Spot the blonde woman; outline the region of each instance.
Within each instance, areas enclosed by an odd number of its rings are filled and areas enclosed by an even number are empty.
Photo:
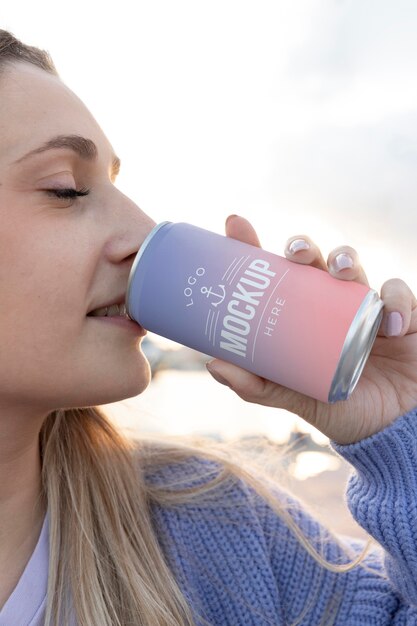
[[[140,394],[149,384],[149,366],[139,346],[143,334],[137,325],[117,317],[90,316],[95,309],[123,303],[131,262],[155,222],[113,185],[119,163],[112,146],[86,107],[61,81],[49,56],[0,30],[0,626],[152,626],[334,624],[354,626],[417,623],[417,300],[402,279],[387,280],[380,293],[385,303],[384,320],[360,382],[350,400],[328,406],[215,359],[209,366],[211,373],[246,401],[288,409],[316,426],[332,440],[333,447],[356,468],[348,487],[348,503],[357,520],[383,547],[367,551],[358,543],[343,544],[312,519],[300,504],[254,467],[250,472],[241,458],[226,447],[206,441],[150,440],[128,441],[114,427],[98,406]],[[333,250],[326,262],[311,239],[309,248],[286,257],[333,273],[342,280],[368,281],[355,250],[348,247]],[[232,215],[227,222],[226,235],[259,245],[256,233],[246,220]],[[333,264],[340,253],[350,254],[354,267],[337,272]]]

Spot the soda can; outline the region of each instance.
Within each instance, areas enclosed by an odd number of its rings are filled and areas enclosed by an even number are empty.
[[[148,330],[206,354],[235,364],[264,378],[326,403],[332,403],[347,399],[353,391],[365,366],[383,316],[383,303],[376,291],[356,282],[338,280],[325,271],[292,262],[282,257],[246,243],[185,223],[166,222],[159,223],[148,235],[137,254],[130,273],[126,301],[127,316]]]

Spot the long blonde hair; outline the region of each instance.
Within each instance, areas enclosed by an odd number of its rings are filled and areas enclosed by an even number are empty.
[[[45,626],[67,626],[72,610],[80,626],[195,626],[197,617],[203,623],[208,624],[191,609],[168,565],[152,521],[152,506],[173,507],[196,501],[203,507],[227,507],[227,498],[220,497],[231,484],[242,481],[270,505],[292,530],[305,549],[327,570],[345,572],[354,567],[362,560],[364,553],[349,564],[339,565],[328,563],[303,535],[290,513],[274,492],[270,478],[262,463],[248,462],[248,458],[231,445],[218,443],[204,438],[147,437],[136,441],[123,435],[99,407],[53,411],[45,420],[40,433],[40,452],[42,463],[42,486],[48,509],[50,554],[46,617]],[[48,53],[24,44],[6,31],[0,30],[0,68],[25,60],[58,77],[56,69]],[[182,464],[196,469],[182,485],[165,479],[161,485],[149,479],[169,464]],[[332,624],[338,607],[331,604],[322,623]],[[311,605],[311,601],[293,624],[299,623]],[[193,464],[188,462],[195,458],[211,462]],[[189,486],[197,478],[197,485]]]

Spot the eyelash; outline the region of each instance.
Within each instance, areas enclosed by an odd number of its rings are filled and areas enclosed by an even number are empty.
[[[70,188],[66,189],[54,189],[46,190],[47,194],[55,197],[61,199],[74,199],[77,197],[87,196],[90,192],[90,189],[84,188],[79,190]]]

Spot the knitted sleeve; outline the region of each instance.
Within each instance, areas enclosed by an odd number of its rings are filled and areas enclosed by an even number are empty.
[[[349,626],[417,626],[417,408],[377,434],[350,446],[342,446],[332,443],[332,447],[353,466],[355,471],[349,480],[347,492],[347,501],[353,515],[358,522],[377,542],[360,565],[343,573],[336,573],[321,566],[317,559],[317,553],[328,562],[338,564],[348,563],[361,553],[364,543],[355,540],[338,538],[325,528],[332,525],[331,519],[322,524],[301,504],[293,497],[277,491],[278,499],[316,553],[316,558],[304,547],[287,522],[268,507],[258,503],[257,511],[265,536],[286,622],[291,623],[297,620],[303,625],[330,624]]]
[[[383,561],[387,575],[403,606],[400,606],[396,623],[400,624],[417,624],[417,407],[399,418],[391,425],[380,432],[355,444],[342,446],[332,443],[333,449],[353,466],[355,470],[349,480],[347,490],[347,500],[350,510],[357,521],[384,548]],[[413,621],[407,621],[406,615],[407,611],[406,607],[413,607]]]
[[[292,624],[303,626],[417,626],[417,408],[375,435],[350,446],[332,444],[334,449],[355,468],[349,481],[347,495],[348,504],[357,521],[378,542],[360,564],[343,572],[335,571],[360,555],[364,546],[360,541],[338,538],[326,529],[332,527],[332,519],[319,522],[302,503],[274,483],[270,488],[280,513],[262,498],[244,480],[231,481],[220,496],[215,491],[205,506],[199,499],[177,507],[153,506],[152,520],[160,543],[184,593],[192,605],[211,624],[222,625],[278,626]],[[151,480],[167,484],[196,486],[196,471],[203,482],[221,470],[221,463],[197,459],[184,463],[171,465],[157,472]],[[324,567],[324,561],[338,567]]]

